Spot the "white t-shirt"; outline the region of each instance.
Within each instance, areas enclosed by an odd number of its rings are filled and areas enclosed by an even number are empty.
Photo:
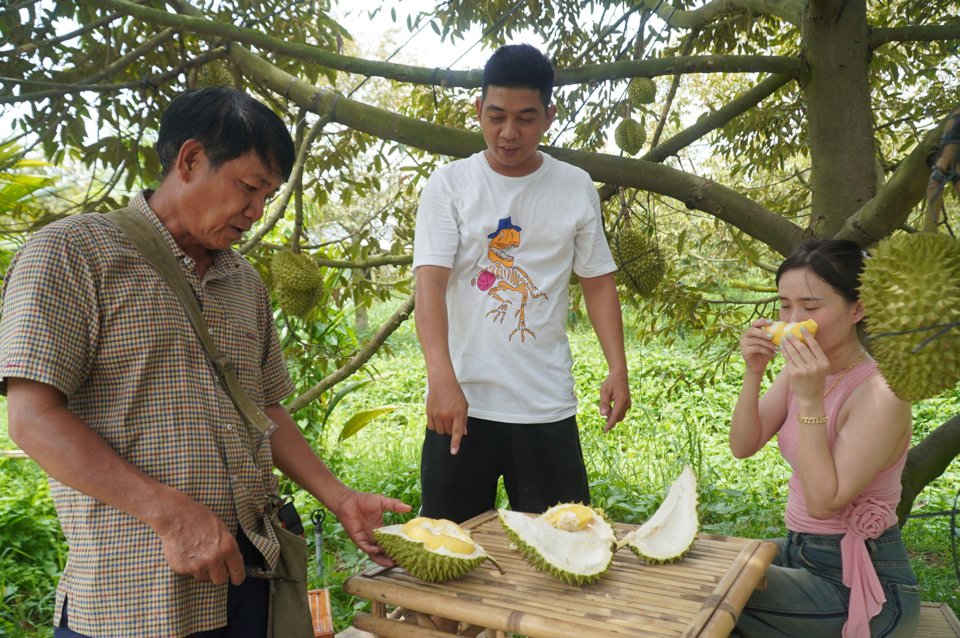
[[[449,319],[449,344],[454,370],[468,402],[470,416],[509,423],[550,423],[575,415],[577,406],[566,326],[571,269],[582,277],[594,277],[615,271],[616,267],[603,234],[597,191],[587,172],[542,153],[543,163],[532,175],[511,178],[493,171],[482,152],[439,168],[429,179],[422,192],[417,216],[413,264],[451,268],[446,297]]]

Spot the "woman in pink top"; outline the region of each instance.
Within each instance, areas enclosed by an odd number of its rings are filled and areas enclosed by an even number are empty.
[[[777,434],[780,451],[792,468],[785,519],[788,535],[778,541],[780,552],[767,572],[767,586],[751,596],[732,635],[737,637],[854,638],[913,636],[919,614],[919,589],[901,540],[895,512],[900,496],[900,479],[911,437],[911,406],[894,395],[860,342],[864,311],[858,297],[859,277],[864,261],[862,250],[853,241],[813,240],[803,244],[781,264],[776,276],[782,321],[795,322],[813,319],[817,324],[816,338],[804,329],[802,338],[785,339],[778,348],[763,328],[770,320],[756,319],[740,340],[746,370],[730,428],[730,449],[738,459],[752,456]],[[761,386],[765,369],[779,351],[785,366],[761,397]]]

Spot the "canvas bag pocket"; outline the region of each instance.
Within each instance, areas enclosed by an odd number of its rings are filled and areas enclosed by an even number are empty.
[[[280,545],[280,557],[275,571],[280,576],[298,582],[270,581],[270,601],[267,638],[314,638],[313,624],[307,594],[307,545],[304,538],[285,529],[277,522],[272,522],[273,528]]]

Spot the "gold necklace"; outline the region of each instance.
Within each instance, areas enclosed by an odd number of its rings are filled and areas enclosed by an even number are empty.
[[[865,351],[861,350],[859,354],[852,363],[851,363],[841,371],[836,379],[830,387],[823,394],[824,399],[836,388],[850,370],[851,370],[861,363],[864,359],[866,355]]]

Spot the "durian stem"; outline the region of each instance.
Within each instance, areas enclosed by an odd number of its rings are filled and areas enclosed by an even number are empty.
[[[928,345],[933,341],[947,333],[951,329],[960,326],[960,321],[955,321],[943,324],[936,324],[913,329],[878,333],[871,335],[874,339],[892,336],[925,332],[936,330],[937,332],[925,339],[911,350],[911,354],[915,354]]]
[[[491,556],[488,553],[485,558],[494,565],[497,569],[501,575],[505,575],[505,572],[501,565]]]

